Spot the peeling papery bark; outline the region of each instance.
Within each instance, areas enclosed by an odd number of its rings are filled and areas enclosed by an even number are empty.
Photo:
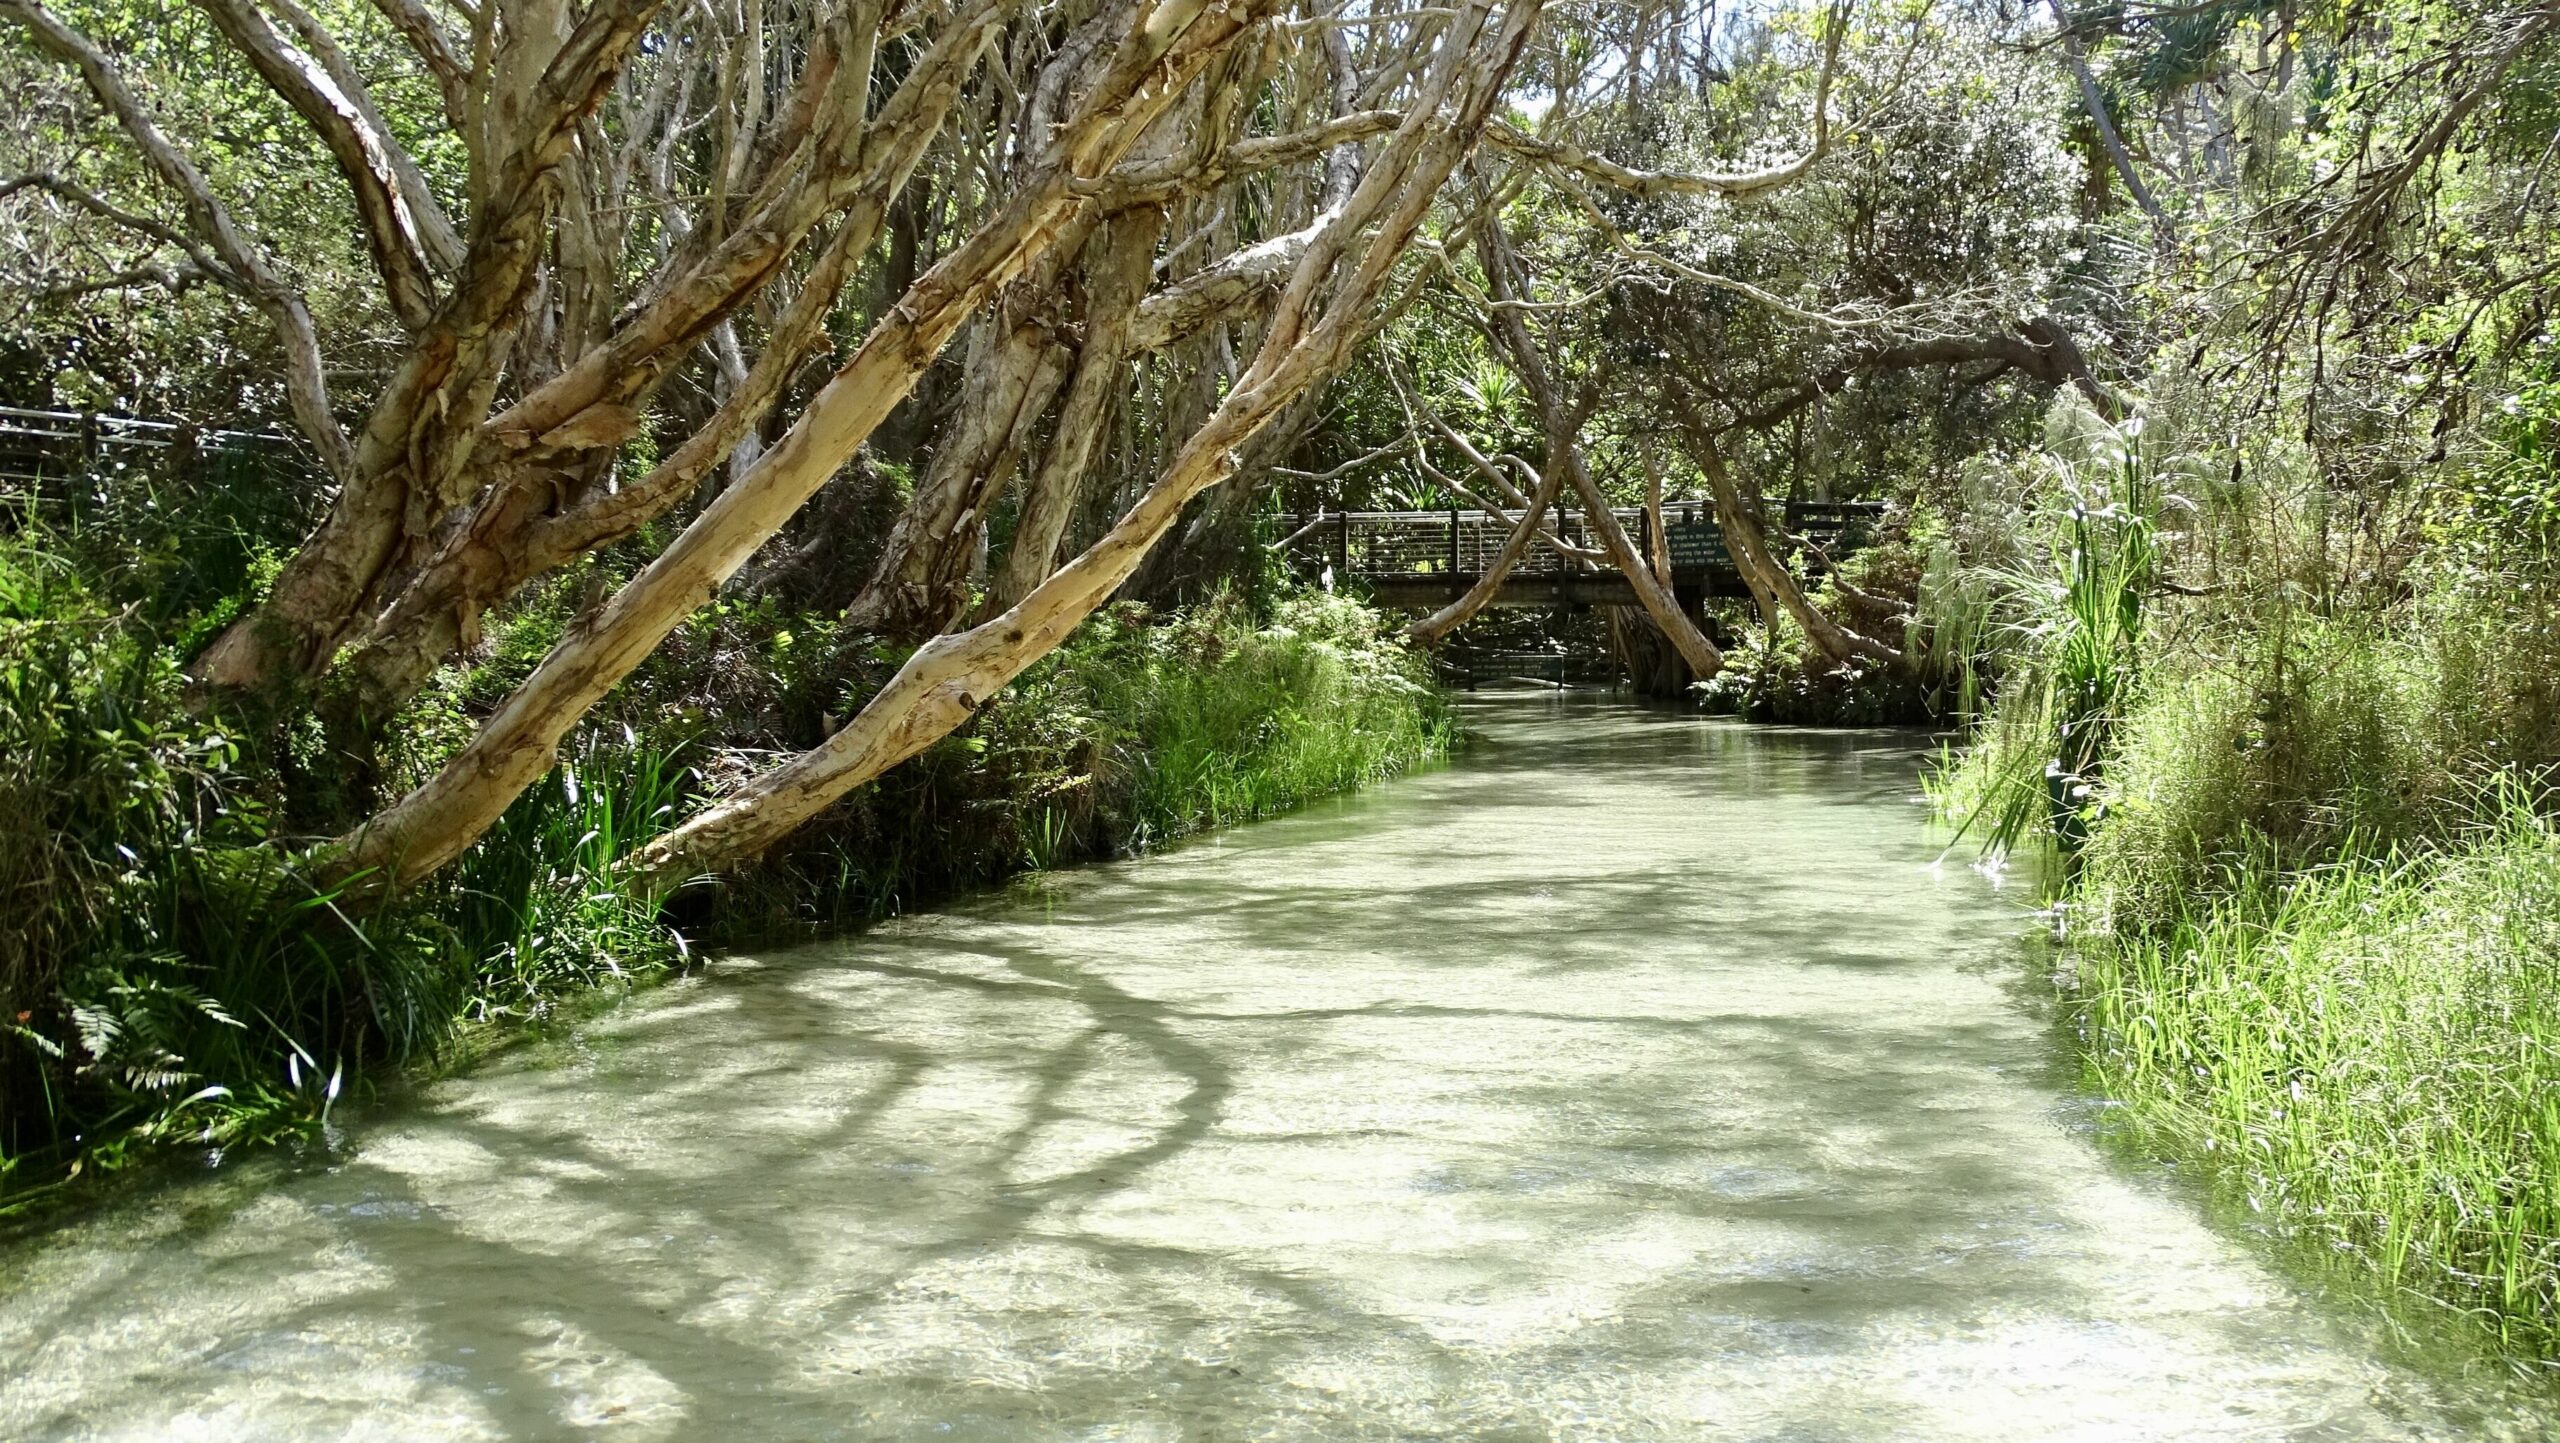
[[[393,305],[413,327],[413,339],[357,439],[338,497],[322,524],[287,563],[263,604],[222,632],[190,668],[198,683],[217,690],[243,691],[317,676],[360,627],[368,606],[395,570],[420,559],[445,515],[474,489],[470,458],[525,324],[555,206],[556,172],[570,153],[579,126],[602,101],[660,9],[660,0],[605,0],[550,34],[533,27],[504,47],[503,70],[515,78],[502,106],[481,105],[480,125],[465,128],[473,146],[472,223],[460,269],[443,293],[404,305],[404,281],[392,280]],[[297,91],[292,76],[311,76],[271,55],[259,63],[263,75],[308,114],[326,114],[328,96]],[[350,173],[368,172],[367,153],[390,142],[378,135],[347,153]],[[244,20],[239,43],[257,57],[260,31]],[[398,248],[394,237],[376,237],[378,257]],[[589,446],[615,444],[626,432],[585,439]]]
[[[338,671],[351,704],[372,720],[385,719],[417,692],[452,652],[475,636],[480,614],[539,576],[633,533],[671,508],[726,459],[774,404],[787,381],[824,339],[823,323],[859,247],[877,231],[849,222],[832,237],[752,364],[713,417],[648,474],[614,492],[590,495],[563,512],[548,489],[521,485],[498,488],[480,502],[394,602],[376,619],[365,642],[345,657]]]
[[[992,314],[982,319],[967,347],[958,409],[904,511],[891,528],[872,576],[845,613],[848,626],[876,635],[913,641],[947,628],[966,605],[969,561],[974,558],[988,512],[999,498],[1037,423],[1069,376],[1072,357],[1055,338],[1061,329],[1053,301],[1066,267],[1058,259],[1081,249],[1090,223],[1064,238],[1043,266],[1014,284]]]
[[[999,612],[1019,601],[1054,571],[1059,547],[1081,503],[1086,482],[1099,456],[1126,382],[1127,362],[1134,352],[1130,332],[1147,284],[1165,219],[1161,208],[1143,205],[1106,221],[1088,248],[1085,266],[1087,305],[1082,339],[1049,445],[1023,495],[1013,535],[992,587],[992,607]]]
[[[1213,60],[1261,23],[1270,0],[1223,6],[1186,0],[1149,11],[1131,5],[1108,66],[1048,140],[1021,184],[962,244],[916,281],[750,473],[722,492],[667,548],[599,609],[573,626],[531,674],[436,775],[332,847],[323,871],[366,896],[398,890],[444,866],[487,829],[522,790],[551,768],[559,739],[585,712],[700,606],[838,470],[902,399],[963,323],[1068,232],[1082,204],[1070,182],[1114,165],[1143,131]]]
[[[1138,501],[1100,541],[1005,612],[971,629],[938,637],[922,646],[853,720],[821,746],[775,768],[652,844],[633,860],[636,874],[659,890],[761,853],[849,791],[948,734],[1026,667],[1059,644],[1123,583],[1193,498],[1228,475],[1237,452],[1294,397],[1336,372],[1365,331],[1366,320],[1452,168],[1474,145],[1539,11],[1537,0],[1521,0],[1491,29],[1488,0],[1474,0],[1451,18],[1423,92],[1352,194],[1314,239],[1275,308],[1261,346],[1232,389]],[[1316,298],[1330,288],[1334,295],[1316,320]]]
[[[610,332],[604,322],[626,304],[614,291],[617,265],[595,216],[631,212],[614,197],[652,162],[638,135],[618,149],[586,117],[627,57],[588,33],[601,6],[564,39],[542,84],[467,130],[487,145],[492,179],[475,181],[470,248],[461,270],[370,416],[338,502],[288,564],[266,602],[219,637],[191,668],[202,685],[233,691],[319,676],[344,647],[361,643],[366,654],[343,704],[380,722],[474,631],[477,615],[562,559],[553,543],[571,527],[539,539],[522,533],[564,506],[577,510],[660,383],[787,268],[806,240],[829,221],[857,256],[927,147],[993,35],[1021,0],[974,0],[953,17],[866,126],[873,47],[882,31],[883,0],[860,0],[813,36],[787,101],[764,105],[763,177],[750,191],[735,147],[723,175],[736,184],[735,222],[712,235],[695,229],[678,197],[657,198],[672,245],[664,272]],[[681,129],[686,91],[658,85],[623,119]],[[512,365],[531,389],[499,414],[489,414],[502,373]],[[670,505],[690,490],[691,476],[654,494]],[[633,0],[618,9],[645,19],[656,5]],[[556,239],[556,262],[544,263],[546,226]],[[784,334],[783,374],[800,360]],[[767,408],[779,385],[749,388]],[[612,539],[612,525],[581,528]]]

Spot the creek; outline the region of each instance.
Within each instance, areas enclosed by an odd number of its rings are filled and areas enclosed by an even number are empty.
[[[1447,768],[1148,858],[1060,873],[830,944],[734,958],[359,1117],[310,1158],[241,1164],[148,1190],[0,1255],[0,1437],[15,1439],[1186,1439],[2321,1440],[2542,1437],[2548,1401],[2484,1365],[2432,1364],[2374,1308],[2299,1283],[2172,1172],[2105,1147],[2023,943],[2030,900],[1940,852],[1918,799],[1920,737],[1750,727],[1602,702],[1507,696],[1469,703],[1481,740]]]

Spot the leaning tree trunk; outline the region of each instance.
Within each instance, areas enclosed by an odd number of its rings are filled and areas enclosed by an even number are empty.
[[[1744,498],[1712,436],[1692,416],[1683,418],[1716,508],[1720,526],[1735,564],[1755,593],[1772,596],[1801,627],[1812,644],[1838,665],[1860,657],[1896,668],[1907,665],[1906,653],[1841,625],[1816,606],[1792,572],[1770,552],[1757,510]]]
[[[535,670],[436,775],[338,843],[328,873],[373,894],[402,888],[446,865],[484,832],[522,791],[551,767],[558,741],[582,715],[703,603],[843,464],[902,399],[963,323],[1051,246],[1084,206],[1075,179],[1103,173],[1122,158],[1141,132],[1212,60],[1260,23],[1269,0],[1224,8],[1201,3],[1154,12],[1122,38],[1105,74],[1082,94],[1075,116],[1054,130],[1023,183],[961,246],[935,265],[880,319],[850,360],[815,395],[801,417],[747,475],[722,492],[665,550],[596,612],[571,628]]]
[[[1607,613],[1612,642],[1636,695],[1654,698],[1678,698],[1685,690],[1689,680],[1689,669],[1680,653],[1640,607],[1609,606]]]
[[[1023,494],[1012,538],[993,585],[991,602],[996,611],[1011,607],[1053,572],[1060,544],[1081,503],[1083,488],[1101,452],[1126,381],[1132,325],[1150,279],[1154,255],[1165,227],[1162,209],[1145,205],[1113,217],[1100,228],[1086,258],[1087,303],[1083,339],[1047,451]]]
[[[633,860],[637,871],[660,889],[765,851],[841,796],[946,735],[1035,660],[1059,644],[1125,581],[1193,499],[1231,471],[1237,452],[1293,398],[1336,372],[1365,333],[1364,316],[1377,301],[1452,168],[1473,147],[1525,42],[1540,3],[1520,0],[1495,30],[1486,27],[1491,0],[1473,0],[1448,21],[1431,75],[1360,185],[1309,246],[1272,316],[1260,348],[1235,385],[1139,500],[1098,543],[1006,612],[972,629],[940,636],[922,646],[854,720],[824,744],[775,769],[652,844]],[[1317,320],[1315,300],[1342,267],[1353,271]],[[1440,113],[1454,90],[1465,97],[1451,116]],[[1355,244],[1374,219],[1378,227],[1363,249]]]
[[[1644,611],[1671,641],[1699,680],[1709,679],[1723,669],[1723,654],[1686,613],[1671,586],[1660,577],[1627,534],[1585,464],[1578,442],[1580,421],[1561,394],[1523,318],[1514,258],[1500,224],[1494,223],[1480,231],[1480,250],[1495,303],[1492,327],[1539,410],[1546,434],[1549,470],[1562,469],[1611,560],[1627,579]]]
[[[1410,625],[1405,632],[1407,640],[1418,646],[1437,647],[1459,627],[1489,604],[1540,529],[1543,519],[1552,507],[1561,488],[1562,469],[1551,460],[1534,492],[1498,552],[1467,591],[1437,612]]]
[[[845,614],[850,627],[877,635],[911,642],[941,631],[957,619],[965,605],[969,571],[988,510],[1000,495],[1029,435],[1067,375],[1069,356],[1053,339],[1056,318],[1041,313],[1063,270],[1051,264],[1017,282],[968,347],[960,405],[907,509],[894,524],[872,577]]]
[[[341,704],[378,724],[416,692],[437,665],[476,634],[479,616],[536,576],[629,532],[676,503],[759,422],[807,352],[850,264],[858,261],[1017,0],[967,0],[876,108],[869,92],[881,5],[861,0],[812,47],[787,105],[776,108],[775,154],[726,235],[688,255],[605,337],[568,336],[577,357],[494,416],[487,415],[488,380],[534,302],[526,297],[533,261],[544,253],[536,207],[517,206],[506,229],[473,239],[474,264],[487,251],[487,280],[467,268],[438,324],[470,344],[425,336],[364,435],[360,485],[351,485],[259,611],[236,625],[197,661],[200,680],[236,688],[283,676],[315,677],[344,646],[354,645]],[[640,409],[680,364],[776,278],[808,239],[832,219],[836,230],[803,289],[817,314],[784,322],[707,427],[641,484],[601,495],[574,479],[597,470],[638,423]]]

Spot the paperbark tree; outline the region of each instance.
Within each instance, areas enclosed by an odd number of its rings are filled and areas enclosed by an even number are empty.
[[[454,649],[476,637],[479,616],[538,576],[630,534],[686,500],[749,436],[825,338],[825,321],[1009,12],[1015,0],[979,0],[956,17],[865,125],[873,33],[834,69],[862,68],[862,83],[836,87],[831,101],[856,116],[797,165],[781,164],[743,220],[670,281],[662,295],[544,384],[488,421],[478,439],[478,463],[489,482],[432,529],[437,543],[417,568],[359,603],[358,647],[343,669],[357,708],[375,722],[388,717]],[[750,302],[780,280],[792,257],[822,230],[826,233],[797,289],[710,419],[633,484],[599,485],[591,474],[563,483],[565,472],[619,443],[657,388]]]
[[[77,71],[184,213],[184,230],[170,232],[108,204],[92,209],[187,251],[189,268],[238,292],[269,316],[281,340],[291,408],[337,485],[328,513],[257,606],[195,658],[193,672],[215,694],[312,683],[351,645],[339,709],[378,724],[476,630],[482,612],[537,576],[681,503],[719,462],[751,459],[755,428],[824,334],[824,322],[892,205],[1024,0],[965,0],[945,15],[868,0],[798,10],[650,0],[597,0],[581,13],[558,0],[502,0],[458,9],[468,35],[407,0],[379,6],[463,145],[467,172],[441,194],[377,103],[408,77],[360,71],[331,27],[291,0],[198,0],[220,37],[311,132],[336,167],[400,336],[358,427],[346,429],[321,352],[360,339],[321,337],[306,305],[111,58],[37,0],[7,0],[0,13]],[[710,420],[636,487],[619,484],[614,457],[671,376],[707,363],[723,395]],[[757,314],[752,304],[795,278],[801,295]],[[894,67],[875,62],[889,43],[907,50]],[[897,82],[875,97],[875,72]]]
[[[1525,318],[1524,286],[1516,252],[1500,225],[1479,231],[1479,253],[1491,302],[1484,324],[1513,371],[1519,376],[1542,420],[1549,473],[1560,471],[1582,505],[1590,527],[1633,590],[1646,615],[1678,651],[1698,681],[1711,678],[1723,668],[1723,654],[1684,609],[1668,581],[1657,573],[1616,519],[1609,500],[1589,471],[1579,441],[1581,419],[1562,393]]]
[[[1905,652],[1841,624],[1816,605],[1790,568],[1771,551],[1758,507],[1744,496],[1712,434],[1698,424],[1694,414],[1684,413],[1681,422],[1693,456],[1706,482],[1729,554],[1757,599],[1766,597],[1795,621],[1815,647],[1837,664],[1864,658],[1896,669],[1910,665]]]
[[[769,772],[652,844],[635,860],[640,873],[662,888],[764,851],[837,798],[947,734],[1033,661],[1056,646],[1121,584],[1194,497],[1226,476],[1236,452],[1292,398],[1337,370],[1367,329],[1369,317],[1452,168],[1473,148],[1526,41],[1538,0],[1517,0],[1497,13],[1490,0],[1469,0],[1446,23],[1429,76],[1357,187],[1311,241],[1273,312],[1260,347],[1233,387],[1144,495],[1099,542],[996,618],[927,643],[829,742]]]
[[[575,625],[519,688],[437,774],[339,843],[330,870],[371,890],[397,889],[443,866],[486,829],[523,788],[550,767],[558,740],[579,717],[745,562],[866,440],[963,323],[1079,227],[1090,185],[1124,158],[1141,134],[1220,57],[1257,29],[1272,10],[1268,0],[1177,0],[1154,8],[1131,4],[1111,11],[1099,42],[1109,59],[1048,132],[1014,188],[965,241],[917,280],[753,468],[711,501],[668,547],[598,610]],[[1405,124],[1420,127],[1443,118],[1416,109]]]

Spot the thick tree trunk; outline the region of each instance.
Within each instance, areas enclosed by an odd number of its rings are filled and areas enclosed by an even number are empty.
[[[453,299],[419,340],[367,426],[350,481],[328,519],[290,562],[263,606],[226,631],[194,664],[199,681],[226,690],[316,678],[348,643],[368,643],[343,705],[377,723],[407,699],[445,657],[475,634],[479,612],[585,548],[568,543],[580,531],[614,540],[682,498],[698,475],[653,474],[658,490],[627,489],[602,507],[605,525],[582,525],[554,514],[566,498],[578,510],[576,476],[593,473],[638,423],[639,407],[703,339],[772,281],[815,228],[837,216],[837,250],[859,256],[960,94],[961,86],[1018,0],[973,0],[954,17],[863,130],[880,5],[855,4],[840,48],[823,30],[804,67],[762,189],[743,199],[740,222],[680,268],[632,317],[495,417],[488,406],[527,315],[548,208],[525,203],[482,213]],[[736,446],[763,413],[742,403],[721,409],[728,420],[714,463]],[[748,389],[768,404],[801,356],[786,353],[770,379],[749,374]],[[830,276],[818,300],[831,303],[846,265],[842,255],[817,267]],[[537,199],[550,191],[538,172],[515,183]],[[566,153],[565,131],[549,162]]]
[[[989,511],[1067,372],[1068,355],[1052,338],[1058,328],[1050,317],[1034,314],[1033,293],[1044,299],[1060,277],[1052,266],[1014,289],[1014,302],[983,323],[969,348],[959,409],[904,513],[894,525],[872,577],[846,614],[848,624],[861,631],[902,640],[916,640],[943,630],[957,619],[966,603],[968,569]]]
[[[1060,544],[1081,502],[1083,487],[1100,454],[1127,377],[1132,325],[1145,292],[1165,223],[1161,208],[1145,205],[1114,217],[1102,226],[1085,259],[1086,305],[1083,342],[1047,451],[1023,496],[1013,535],[992,590],[995,610],[1008,609],[1053,572]]]
[[[648,475],[612,494],[591,494],[563,509],[555,488],[529,468],[483,496],[430,560],[374,622],[366,639],[341,663],[347,705],[373,725],[387,721],[457,648],[473,644],[482,614],[535,579],[595,549],[630,535],[680,502],[749,435],[824,337],[824,322],[851,265],[876,234],[878,209],[848,219],[822,250],[809,276],[778,319],[756,361],[711,418]]]
[[[1607,609],[1612,645],[1625,669],[1631,689],[1639,696],[1658,699],[1675,699],[1684,695],[1694,678],[1682,655],[1640,607],[1612,606]]]
[[[800,418],[749,475],[722,492],[664,552],[594,614],[575,626],[478,732],[435,776],[339,843],[329,872],[370,892],[399,889],[444,866],[487,829],[522,790],[551,767],[557,743],[577,719],[691,614],[844,463],[900,400],[964,322],[1067,232],[1083,203],[1071,182],[1115,165],[1144,128],[1220,54],[1263,18],[1263,3],[1219,8],[1198,4],[1157,9],[1122,38],[1107,72],[1082,94],[1076,116],[1055,129],[1024,182],[963,245],[934,266],[877,324],[850,361],[818,392]]]
[[[405,569],[421,563],[441,521],[471,490],[473,450],[524,321],[554,203],[554,173],[569,154],[576,127],[600,102],[659,8],[655,0],[598,4],[547,54],[515,57],[541,66],[508,96],[501,133],[510,149],[498,160],[452,289],[421,321],[407,356],[368,421],[331,514],[280,574],[265,603],[220,634],[191,665],[198,683],[219,690],[244,690],[317,677]]]
[[[1684,416],[1684,425],[1712,497],[1729,553],[1755,595],[1768,595],[1792,617],[1817,649],[1839,665],[1861,657],[1896,669],[1908,664],[1904,652],[1844,627],[1818,608],[1790,570],[1770,551],[1758,512],[1742,494],[1713,438],[1692,416]]]

